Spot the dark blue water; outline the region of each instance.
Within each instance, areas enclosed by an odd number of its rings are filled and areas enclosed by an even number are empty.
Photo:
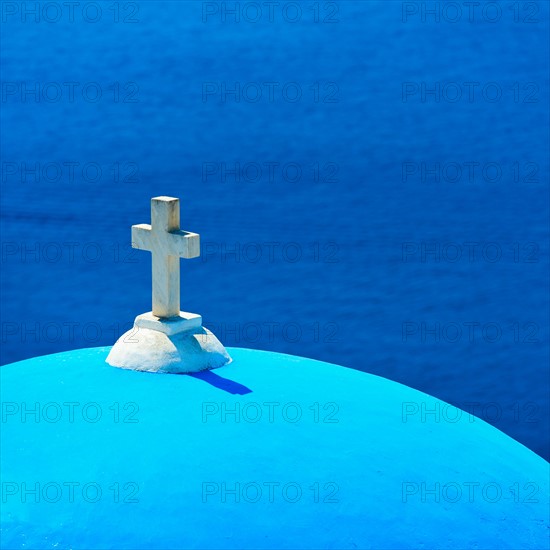
[[[391,378],[473,411],[540,454],[548,458],[548,214],[548,2],[481,5],[473,14],[460,2],[461,14],[439,6],[439,21],[422,11],[435,3],[357,2],[280,4],[271,15],[260,4],[240,2],[240,22],[216,2],[99,2],[70,14],[61,2],[35,15],[22,13],[22,3],[3,3],[1,32],[2,274],[2,363],[69,349],[112,344],[138,313],[150,310],[150,256],[130,249],[130,224],[149,222],[149,198],[163,194],[182,197],[182,228],[202,234],[202,259],[182,262],[182,309],[199,313],[226,345],[272,350],[321,359]]]

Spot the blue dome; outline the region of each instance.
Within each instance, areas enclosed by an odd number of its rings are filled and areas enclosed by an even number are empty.
[[[94,348],[36,358],[0,367],[2,394],[2,473],[1,540],[3,548],[114,548],[118,549],[173,548],[542,548],[547,546],[548,463],[492,426],[419,391],[373,375],[309,359],[245,349],[229,349],[233,363],[215,370],[191,375],[155,374],[112,368],[104,362],[110,348]]]

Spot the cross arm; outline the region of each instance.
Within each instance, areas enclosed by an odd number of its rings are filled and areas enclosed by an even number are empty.
[[[132,248],[151,251],[151,225],[147,224],[139,224],[131,226],[131,240]]]
[[[169,254],[188,259],[195,258],[200,256],[200,235],[195,233],[189,232],[182,230],[168,232],[166,236],[169,244],[168,248]]]
[[[164,251],[168,255],[181,257],[187,259],[195,258],[200,256],[200,235],[182,230],[164,231],[159,234],[151,229],[151,225],[147,224],[133,225],[131,233],[132,247],[138,249],[152,251],[154,247]],[[155,241],[158,244],[154,245]]]

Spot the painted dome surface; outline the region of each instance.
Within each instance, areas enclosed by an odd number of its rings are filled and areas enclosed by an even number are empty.
[[[0,367],[2,400],[1,467],[2,476],[1,539],[2,548],[200,548],[546,548],[548,543],[548,462],[486,423],[421,392],[374,375],[318,361],[274,353],[231,348],[232,364],[195,375],[152,374],[113,368],[104,362],[110,348],[93,348],[36,358]]]

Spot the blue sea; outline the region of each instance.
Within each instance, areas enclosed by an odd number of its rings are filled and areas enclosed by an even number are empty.
[[[63,350],[109,345],[151,306],[150,254],[130,249],[130,225],[150,222],[150,197],[164,195],[180,197],[182,229],[201,234],[202,258],[181,261],[182,309],[202,314],[205,323],[228,346],[271,350],[323,360],[386,377],[433,395],[486,420],[542,456],[549,458],[549,338],[548,245],[549,213],[548,2],[482,2],[474,9],[468,3],[379,1],[281,2],[276,5],[259,2],[138,1],[81,3],[71,8],[61,2],[2,2],[1,35],[1,294],[2,364]],[[417,414],[452,423],[453,410],[428,411],[418,404]]]

